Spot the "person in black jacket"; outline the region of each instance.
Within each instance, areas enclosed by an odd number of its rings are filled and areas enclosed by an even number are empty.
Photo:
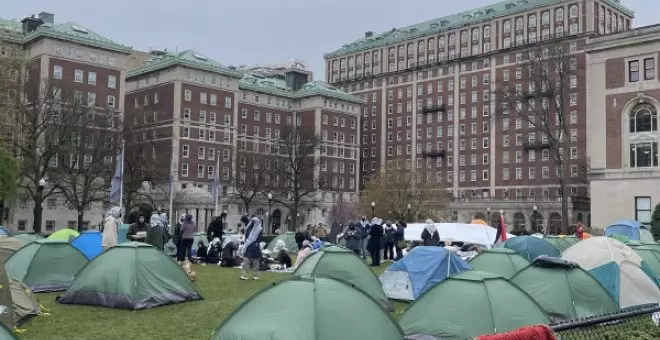
[[[218,238],[222,241],[223,231],[223,224],[224,226],[223,217],[221,216],[216,216],[210,224],[209,224],[207,232],[207,238],[210,243],[214,238]]]
[[[423,246],[438,246],[440,242],[440,237],[436,227],[433,221],[429,219],[426,220],[426,225],[421,235],[421,238],[423,242]]]
[[[390,260],[395,261],[395,252],[394,254],[395,242],[395,235],[396,229],[390,220],[385,223],[385,239],[384,246],[385,244],[384,251],[384,260]]]
[[[296,242],[299,250],[303,248],[302,243],[306,240],[310,241],[311,237],[306,227],[302,226],[298,228],[298,230],[294,236]]]
[[[372,260],[371,266],[377,267],[380,266],[380,252],[382,239],[384,235],[384,230],[382,226],[382,220],[375,218],[372,222],[370,230],[368,243],[367,246],[369,252]]]

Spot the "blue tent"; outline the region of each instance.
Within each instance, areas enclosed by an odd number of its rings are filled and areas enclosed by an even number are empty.
[[[97,231],[86,231],[81,234],[71,242],[71,245],[79,250],[90,260],[94,259],[95,257],[99,255],[103,252],[102,243],[102,234]]]
[[[11,235],[11,232],[3,226],[0,226],[0,235]]]
[[[380,278],[383,288],[389,299],[413,301],[428,289],[451,276],[467,270],[472,270],[471,266],[464,261],[457,255],[442,247],[432,247],[417,246],[402,259],[396,262],[386,269]]]
[[[543,255],[551,257],[561,257],[561,252],[546,240],[532,236],[518,236],[506,240],[503,247],[513,250],[519,255],[532,262],[538,257]]]
[[[604,235],[609,237],[615,235],[621,235],[626,237],[631,240],[640,241],[644,243],[653,243],[655,242],[652,235],[648,229],[643,225],[639,222],[634,220],[619,220],[607,227],[605,231]]]

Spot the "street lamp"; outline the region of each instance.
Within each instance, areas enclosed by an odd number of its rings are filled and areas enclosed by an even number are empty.
[[[412,220],[410,213],[411,209],[411,205],[409,202],[407,205],[407,219],[408,221],[406,222],[411,222],[411,218]]]
[[[372,213],[372,218],[376,217],[375,216],[375,207],[376,203],[372,201],[371,203]]]
[[[492,222],[491,221],[490,216],[491,212],[491,208],[489,207],[488,206],[486,210],[487,214],[487,220],[488,220],[487,222],[490,226]]]
[[[537,212],[538,208],[535,204],[533,207],[533,211],[532,220],[533,231],[535,232],[539,231],[537,229]]]
[[[272,193],[269,192],[267,195],[268,203],[268,214],[267,212],[268,220],[268,224],[269,228],[271,231],[272,233],[272,217],[271,219],[272,211],[272,200],[273,196]]]
[[[37,192],[35,204],[34,209],[34,221],[33,230],[36,234],[41,232],[42,219],[43,205],[43,192],[46,185],[47,184],[45,179],[41,178],[38,182]]]

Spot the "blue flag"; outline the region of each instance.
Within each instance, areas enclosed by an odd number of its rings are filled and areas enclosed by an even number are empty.
[[[110,194],[110,202],[117,202],[121,200],[122,182],[122,174],[123,160],[120,154],[117,158],[116,170],[111,181]],[[122,152],[123,155],[123,149]]]
[[[214,202],[217,202],[218,197],[219,193],[219,167],[216,167],[214,170],[214,178],[212,190],[212,194],[214,199]]]

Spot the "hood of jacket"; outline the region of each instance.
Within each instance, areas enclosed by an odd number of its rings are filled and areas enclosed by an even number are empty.
[[[161,217],[158,213],[153,213],[150,218],[150,222],[151,227],[160,226],[164,225],[163,224]]]
[[[425,228],[432,236],[436,231],[437,233],[437,228],[432,220],[428,219],[427,218]]]
[[[169,219],[168,218],[167,213],[161,213],[159,216],[163,225],[167,225],[169,223]]]

